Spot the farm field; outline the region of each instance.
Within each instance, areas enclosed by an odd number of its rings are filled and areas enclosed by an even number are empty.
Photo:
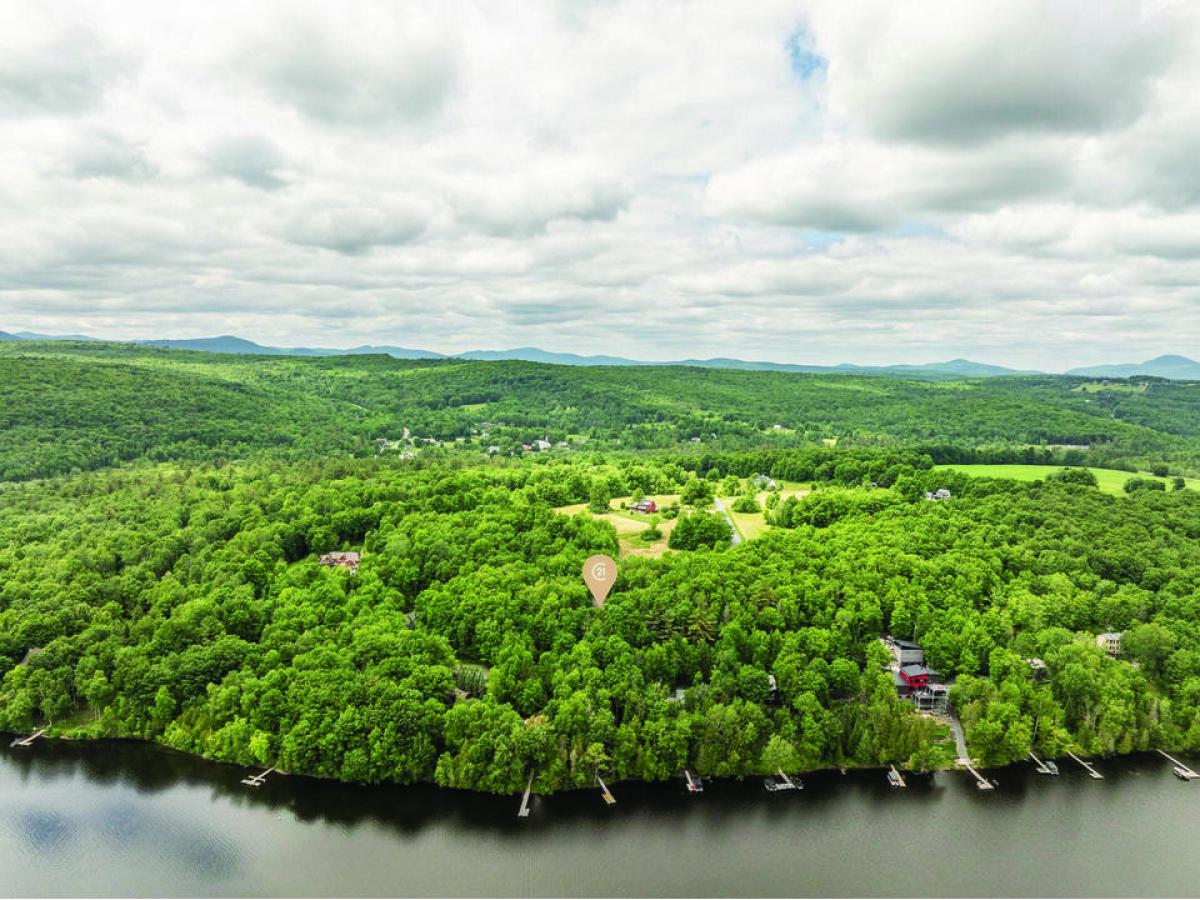
[[[954,464],[950,465],[934,466],[935,470],[952,470],[979,477],[1003,478],[1024,481],[1039,480],[1061,470],[1062,466],[1009,464],[989,465]],[[1152,478],[1169,483],[1171,478],[1158,478],[1145,472],[1135,473],[1122,470],[1088,467],[1091,472],[1096,476],[1099,488],[1102,492],[1114,495],[1124,495],[1123,486],[1130,477]],[[1185,480],[1188,488],[1200,491],[1200,479],[1189,478]]]

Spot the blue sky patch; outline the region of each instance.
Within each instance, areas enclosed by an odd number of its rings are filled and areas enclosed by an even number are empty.
[[[808,80],[815,77],[823,76],[827,69],[827,60],[814,51],[814,44],[811,32],[802,25],[796,28],[787,39],[786,48],[793,73],[801,80]]]

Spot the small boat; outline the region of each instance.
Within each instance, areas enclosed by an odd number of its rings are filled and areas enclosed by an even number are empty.
[[[686,769],[684,773],[685,777],[687,790],[693,793],[702,793],[704,789],[702,779],[694,776]]]
[[[1055,762],[1047,760],[1043,764],[1043,773],[1054,776],[1060,775],[1059,770]]]
[[[770,777],[763,779],[764,788],[769,792],[799,790],[803,788],[803,784],[800,779],[785,776],[778,779]]]
[[[889,769],[887,773],[887,780],[892,787],[898,787],[903,786],[903,781],[897,772],[893,769]]]
[[[1182,766],[1177,765],[1173,767],[1173,773],[1179,778],[1186,781],[1191,780],[1192,774]]]

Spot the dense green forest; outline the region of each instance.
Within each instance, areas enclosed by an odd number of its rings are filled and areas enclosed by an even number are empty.
[[[1148,380],[1110,383],[1067,377],[912,380],[886,376],[816,375],[678,367],[569,367],[520,362],[415,361],[376,356],[316,358],[234,356],[106,344],[9,344],[0,344],[0,480],[43,478],[138,460],[224,461],[262,455],[299,460],[318,454],[374,455],[381,440],[400,441],[406,429],[427,448],[429,439],[513,452],[536,438],[599,449],[735,449],[798,447],[836,441],[839,447],[923,447],[939,462],[1004,462],[1086,464],[1133,469],[1166,463],[1181,474],[1200,475],[1200,384]]]
[[[57,735],[138,737],[214,758],[360,782],[423,782],[495,792],[518,791],[532,771],[542,792],[590,784],[595,777],[664,780],[684,769],[717,776],[893,762],[917,770],[949,765],[955,755],[944,724],[898,699],[881,635],[920,640],[932,667],[956,679],[951,698],[978,761],[1002,765],[1028,753],[1120,753],[1151,747],[1200,750],[1200,493],[1174,485],[1107,495],[1082,468],[1027,483],[934,470],[943,461],[1066,462],[1196,474],[1200,385],[1037,378],[946,381],[659,368],[579,369],[522,363],[228,357],[103,345],[33,345],[0,352],[0,730],[23,732],[52,723]],[[587,555],[623,552],[609,509],[645,494],[671,498],[644,526],[671,531],[664,553],[622,555],[618,584],[597,608],[578,574]],[[761,523],[762,535],[735,545],[713,497]],[[358,571],[318,564],[333,549],[361,551]],[[1093,639],[1104,630],[1123,631],[1122,654],[1111,659]],[[527,454],[519,446],[543,438],[566,448]],[[762,488],[763,475],[802,489]],[[1045,678],[1026,661],[1044,659]]]

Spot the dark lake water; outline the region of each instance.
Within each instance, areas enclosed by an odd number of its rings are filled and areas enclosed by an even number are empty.
[[[688,795],[681,785],[614,785],[618,806],[606,809],[596,790],[541,798],[526,821],[516,819],[517,798],[490,798],[426,788],[371,788],[276,776],[256,791],[238,783],[246,772],[137,744],[39,742],[27,749],[11,749],[0,745],[0,895],[226,895],[775,896],[779,895],[888,896],[1194,896],[1200,893],[1200,781],[1180,782],[1157,754],[1100,762],[1105,781],[1093,781],[1069,759],[1056,780],[1019,766],[990,773],[1001,783],[994,792],[979,792],[963,772],[911,779],[907,790],[890,790],[881,772],[811,774],[802,792],[767,795],[757,779],[711,784],[702,795]]]

